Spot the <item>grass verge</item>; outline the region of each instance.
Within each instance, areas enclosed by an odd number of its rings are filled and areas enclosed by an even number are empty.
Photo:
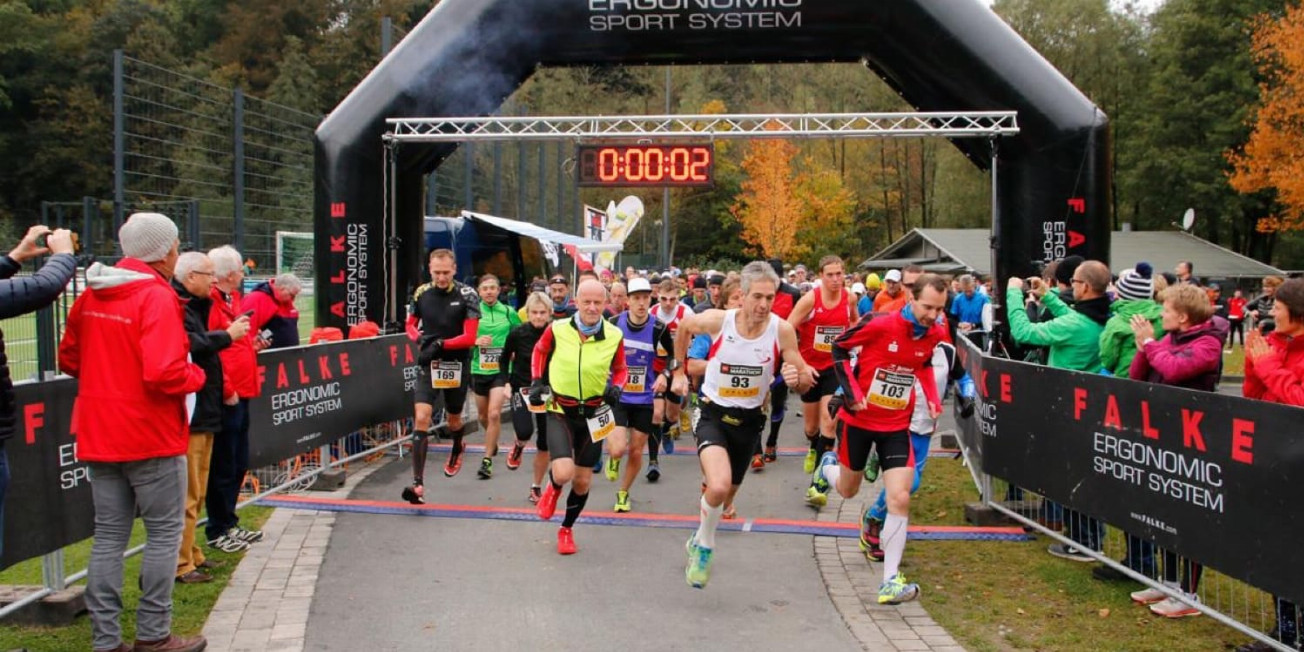
[[[1138,583],[1097,581],[1090,576],[1093,565],[1059,559],[1046,553],[1047,538],[1026,542],[966,542],[932,541],[911,543],[902,566],[921,585],[923,605],[931,616],[967,649],[983,651],[1026,650],[1223,650],[1248,641],[1245,636],[1204,616],[1169,621],[1131,602],[1129,593],[1141,587]],[[979,499],[968,471],[957,459],[931,458],[911,508],[913,525],[962,525],[964,504]]]
[[[226,585],[244,553],[229,554],[204,548],[209,558],[220,563],[222,567],[212,570],[214,580],[208,583],[176,586],[173,595],[173,632],[183,635],[193,635],[201,631],[212,608]],[[34,652],[53,652],[89,649],[91,638],[89,619],[84,614],[67,627],[25,627],[0,624],[0,649],[25,648]],[[141,595],[136,580],[139,575],[141,556],[137,555],[126,560],[123,588],[124,612],[121,619],[124,639],[130,644],[135,635],[135,607]],[[41,585],[41,559],[34,559],[16,565],[0,573],[0,584]],[[87,540],[65,548],[65,573],[71,573],[86,567],[90,553],[91,541]],[[242,524],[251,529],[259,529],[271,514],[272,508],[252,506],[240,510]],[[130,543],[131,547],[144,543],[144,526],[137,520]]]

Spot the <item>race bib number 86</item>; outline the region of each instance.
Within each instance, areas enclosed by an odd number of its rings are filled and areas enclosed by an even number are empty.
[[[817,326],[815,330],[813,341],[813,348],[817,351],[829,353],[833,348],[833,342],[846,330],[841,326]]]

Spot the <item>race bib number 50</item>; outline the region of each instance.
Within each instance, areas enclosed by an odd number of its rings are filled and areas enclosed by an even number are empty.
[[[462,374],[462,366],[461,362],[455,361],[436,361],[431,364],[430,372],[433,389],[455,389],[461,386]]]
[[[614,419],[614,414],[610,406],[604,405],[594,414],[595,415],[585,420],[593,442],[600,442],[610,435],[614,430],[615,426]]]
[[[875,371],[868,395],[868,403],[889,410],[901,410],[909,406],[915,378],[912,374],[896,372],[880,368]]]

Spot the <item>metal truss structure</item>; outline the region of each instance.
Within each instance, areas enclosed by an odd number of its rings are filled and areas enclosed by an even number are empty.
[[[950,138],[991,138],[1016,135],[1019,131],[1016,111],[990,111],[986,112],[912,112],[890,113],[788,114],[601,116],[442,118],[403,118],[386,120],[391,130],[383,137],[388,144],[493,141],[688,139],[843,138],[937,137]]]

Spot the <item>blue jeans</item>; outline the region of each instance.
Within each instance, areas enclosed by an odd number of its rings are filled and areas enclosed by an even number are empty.
[[[912,431],[910,435],[914,458],[915,471],[913,483],[910,490],[911,494],[915,493],[920,486],[923,471],[927,462],[931,441],[931,435],[916,433]],[[868,517],[880,521],[884,520],[887,514],[886,499],[886,489],[884,488],[879,494],[875,502],[867,511]]]
[[[3,553],[4,535],[4,510],[6,490],[10,479],[10,475],[4,441],[0,439],[0,557]]]
[[[235,510],[241,485],[248,467],[249,447],[249,416],[247,399],[240,399],[236,406],[222,406],[222,429],[215,434],[207,487],[206,506],[209,521],[206,526],[206,536],[209,541],[216,539],[239,523]]]

